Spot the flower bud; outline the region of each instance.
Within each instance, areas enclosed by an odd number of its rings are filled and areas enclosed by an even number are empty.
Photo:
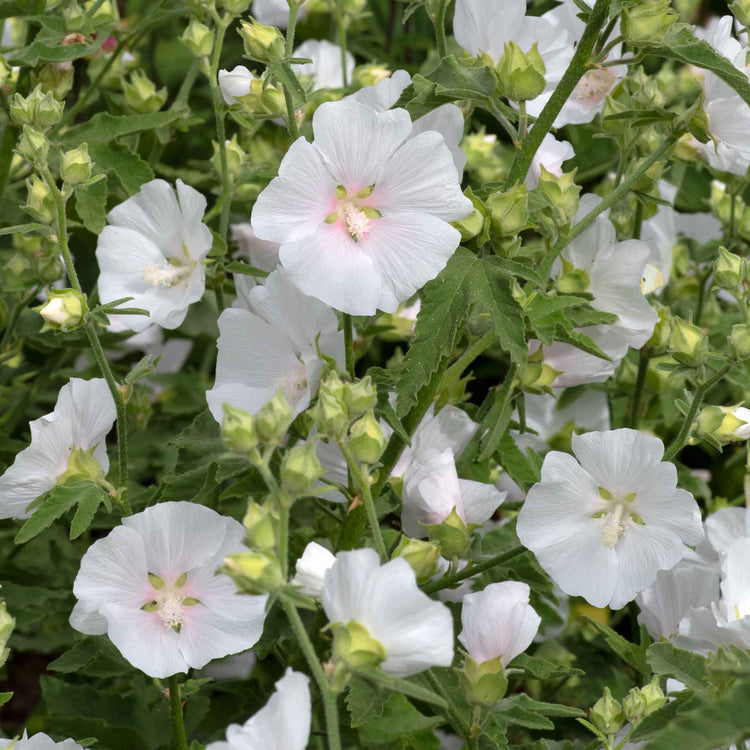
[[[646,709],[646,702],[640,688],[632,688],[627,694],[622,702],[622,706],[625,720],[634,724],[639,723],[644,718]]]
[[[9,654],[9,650],[6,646],[15,625],[15,619],[8,613],[5,602],[6,601],[0,600],[0,668],[4,665]]]
[[[659,684],[659,680],[655,676],[649,684],[640,689],[641,694],[645,702],[645,716],[655,712],[665,704],[667,699]]]
[[[247,594],[256,595],[268,593],[283,586],[285,582],[278,559],[272,554],[268,552],[243,552],[230,555],[225,558],[223,567],[219,570],[232,578],[240,591]]]
[[[275,549],[277,541],[279,517],[275,510],[268,504],[258,504],[250,501],[243,522],[247,532],[246,542],[254,551],[263,552]]]
[[[549,392],[551,385],[561,372],[544,362],[543,355],[543,347],[540,346],[528,359],[526,368],[521,376],[520,381],[521,389],[533,393]]]
[[[32,73],[32,86],[40,85],[43,90],[49,93],[61,102],[72,88],[74,76],[74,70],[71,62],[65,63],[55,63],[43,66]]]
[[[377,401],[377,390],[369,375],[358,381],[351,383],[347,382],[342,384],[342,399],[347,410],[349,417],[353,419],[362,415],[374,408]]]
[[[63,18],[65,22],[65,28],[72,31],[78,31],[84,28],[88,20],[84,11],[76,0],[73,0],[73,2],[66,5],[63,11]]]
[[[437,573],[440,556],[440,549],[438,543],[403,537],[393,554],[393,557],[403,557],[413,569],[418,582],[423,585]]]
[[[17,93],[12,96],[10,103],[10,110],[11,118],[17,123],[30,126],[36,129],[43,131],[59,122],[62,116],[63,106],[50,92],[43,92],[41,86],[37,86],[28,97],[24,97]]]
[[[438,543],[442,556],[449,560],[458,559],[465,553],[470,545],[472,532],[481,526],[480,524],[473,524],[465,522],[458,514],[455,506],[442,523],[425,525],[430,539]]]
[[[579,293],[587,291],[590,286],[590,278],[586,271],[574,267],[571,262],[564,258],[562,260],[563,270],[561,274],[556,278],[555,283],[556,288],[563,294]]]
[[[490,213],[492,231],[503,237],[511,237],[516,235],[528,226],[528,197],[525,184],[519,184],[506,191],[492,193],[485,203]]]
[[[706,671],[712,684],[722,692],[733,682],[736,680],[736,673],[745,671],[746,665],[744,658],[739,655],[737,650],[730,650],[729,646],[721,645],[716,652],[708,655],[706,663]]]
[[[38,221],[47,224],[52,222],[56,216],[56,203],[49,187],[41,178],[35,174],[26,180],[27,194],[27,202],[22,208]]]
[[[746,28],[750,27],[750,0],[734,0],[729,6],[729,8],[737,20]]]
[[[511,41],[504,45],[504,53],[497,67],[497,74],[499,82],[499,94],[513,101],[520,102],[536,98],[544,91],[546,84],[545,78],[546,68],[543,60],[537,49],[537,43],[534,43],[528,53],[524,53],[515,42]]]
[[[639,0],[636,4],[623,7],[621,18],[621,33],[625,40],[633,46],[639,46],[652,44],[662,40],[667,30],[678,19],[678,13],[671,6],[670,0]]]
[[[244,14],[250,5],[251,0],[220,0],[220,6],[224,8],[227,12],[237,16]]]
[[[317,481],[325,473],[317,456],[312,441],[292,448],[284,456],[281,466],[281,478],[282,488],[293,495],[302,495],[310,491]]]
[[[71,485],[79,483],[83,481],[91,481],[101,484],[106,484],[104,471],[101,465],[98,461],[92,454],[93,448],[88,451],[76,447],[72,451],[69,458],[66,470],[57,477],[56,484],[61,485],[67,484]]]
[[[88,145],[84,143],[78,147],[63,153],[61,161],[60,173],[64,182],[72,185],[76,185],[87,181],[91,178],[93,165],[92,160],[88,153]]]
[[[557,175],[547,171],[541,164],[541,172],[536,190],[548,200],[554,211],[553,217],[558,225],[566,224],[572,220],[578,209],[581,187],[574,182],[575,171]]]
[[[280,443],[292,421],[293,412],[290,405],[281,389],[279,389],[270,401],[263,405],[255,418],[255,425],[258,437],[261,442],[274,445]]]
[[[25,126],[19,139],[17,149],[18,153],[25,158],[28,162],[41,166],[46,166],[49,149],[49,143],[44,134],[27,126]]]
[[[214,32],[205,25],[193,17],[180,38],[183,43],[196,59],[200,59],[210,56],[213,50],[215,37]]]
[[[348,623],[332,623],[331,628],[333,635],[332,657],[334,661],[344,664],[352,669],[358,669],[375,667],[386,658],[386,651],[382,644],[371,636],[365,627],[357,621],[352,620]]]
[[[621,704],[613,698],[608,687],[605,686],[603,696],[593,706],[590,713],[590,719],[596,728],[606,735],[615,734],[623,726],[623,712]]]
[[[719,253],[714,265],[714,277],[717,285],[723,289],[734,290],[741,284],[745,276],[744,262],[742,258],[728,251],[725,247],[721,246],[719,249]]]
[[[250,22],[243,20],[238,31],[242,39],[246,57],[252,60],[267,64],[277,62],[284,59],[285,53],[283,36],[278,28],[262,24],[251,18]]]
[[[224,414],[222,425],[222,439],[229,450],[246,456],[258,446],[258,438],[253,417],[250,413],[232,406],[224,402],[223,407]]]
[[[718,448],[733,442],[738,442],[750,437],[750,428],[748,424],[750,420],[750,410],[740,407],[731,407],[709,406],[702,409],[696,423],[696,433],[702,439]]]
[[[249,93],[243,96],[235,96],[235,102],[241,105],[246,112],[253,116],[278,117],[286,113],[285,99],[282,91],[274,85],[265,85],[264,79],[254,77],[249,84]]]
[[[356,461],[366,464],[374,464],[380,457],[385,447],[386,441],[382,428],[375,417],[374,412],[371,410],[356,421],[350,428],[348,442],[349,447]]]
[[[750,324],[737,324],[732,327],[729,339],[730,348],[735,357],[739,359],[746,359],[750,358]]]
[[[670,352],[678,362],[689,365],[696,365],[703,361],[708,351],[708,340],[702,329],[680,318],[673,318],[669,342]]]
[[[227,163],[227,169],[230,177],[236,179],[240,174],[247,161],[247,155],[241,147],[238,142],[236,133],[231,140],[227,140],[225,144]],[[221,161],[218,143],[213,142],[213,155],[211,159],[212,165],[218,174],[221,174]]]
[[[465,666],[461,676],[468,700],[475,705],[490,706],[503,698],[507,690],[508,682],[500,657],[479,663],[475,662],[471,657],[467,657]]]
[[[391,70],[382,65],[374,64],[367,64],[356,67],[352,76],[352,83],[356,89],[363,88],[369,86],[374,86],[391,75]]]
[[[45,303],[33,309],[39,313],[45,321],[42,331],[49,330],[56,330],[65,332],[79,328],[83,323],[88,310],[87,301],[85,295],[73,289],[50,289]]]
[[[167,91],[166,87],[157,90],[155,84],[142,71],[134,70],[130,77],[130,81],[124,79],[123,86],[126,104],[136,112],[144,114],[153,113],[161,109],[167,98]]]

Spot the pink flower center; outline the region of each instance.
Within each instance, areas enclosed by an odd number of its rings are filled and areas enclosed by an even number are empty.
[[[376,209],[366,204],[367,200],[372,193],[374,186],[370,185],[350,195],[344,186],[338,185],[336,189],[336,209],[325,218],[325,224],[339,224],[355,242],[360,242],[366,238],[371,230],[373,220],[379,218],[382,214]]]

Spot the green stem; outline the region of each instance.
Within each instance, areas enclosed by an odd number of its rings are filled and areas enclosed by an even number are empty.
[[[177,680],[177,676],[175,675],[168,678],[168,685],[170,705],[170,714],[173,731],[174,744],[178,750],[187,750],[188,746],[184,722],[180,693],[180,687]]]
[[[287,60],[292,57],[297,16],[299,8],[298,0],[288,0],[289,14],[289,20],[285,40],[285,56]],[[296,118],[296,114],[291,93],[286,85],[283,85],[287,114],[287,128],[292,141],[296,141],[299,137],[299,132]]]
[[[532,160],[542,141],[549,131],[558,115],[580,80],[589,68],[593,51],[603,25],[606,21],[610,0],[596,0],[584,32],[568,67],[552,95],[540,114],[529,134],[524,140],[522,148],[517,152],[507,179],[507,185],[511,186],[524,180],[531,165]]]
[[[518,545],[510,549],[481,562],[473,565],[468,565],[462,570],[433,582],[424,585],[422,589],[425,593],[430,594],[455,585],[460,583],[464,580],[490,569],[522,554],[527,550],[522,545]]]
[[[436,37],[437,53],[441,59],[447,55],[447,43],[445,29],[445,20],[446,12],[449,0],[438,0],[435,16],[434,24]]]
[[[636,382],[633,397],[630,419],[630,427],[637,430],[640,416],[640,407],[641,399],[645,383],[650,357],[650,352],[647,348],[643,348],[640,352],[639,364]]]
[[[339,445],[346,460],[353,479],[357,485],[361,493],[371,531],[373,535],[375,546],[383,562],[387,562],[388,556],[375,508],[370,486],[369,476],[364,476],[358,463],[352,454],[348,444],[342,440]]]
[[[351,377],[355,378],[355,358],[353,338],[353,324],[351,315],[343,312],[342,320],[345,348],[345,362],[346,370]]]
[[[527,108],[526,101],[520,101],[519,104],[519,117],[518,132],[520,140],[523,141],[527,134],[526,132],[527,128]]]
[[[286,581],[288,574],[288,546],[289,524],[290,509],[287,505],[282,504],[279,510],[279,523],[278,554],[280,565],[284,580]]]
[[[282,594],[281,601],[298,642],[320,691],[323,699],[327,730],[328,744],[328,750],[341,750],[337,701],[336,693],[332,689],[308,635],[295,605]]]
[[[336,21],[337,25],[341,59],[342,77],[343,86],[345,89],[348,85],[347,66],[347,21],[342,1],[338,0],[337,4]]]
[[[457,359],[455,363],[448,368],[444,375],[440,384],[440,390],[444,391],[455,381],[459,379],[465,369],[487,349],[492,345],[497,337],[497,333],[494,329],[490,329],[466,349],[462,355]]]

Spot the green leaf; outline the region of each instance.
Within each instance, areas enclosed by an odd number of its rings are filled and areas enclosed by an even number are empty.
[[[544,680],[575,675],[581,675],[585,673],[582,670],[565,665],[554,663],[541,658],[531,656],[525,653],[517,656],[509,665],[509,667],[522,669],[535,678]]]
[[[518,447],[510,434],[506,433],[502,437],[497,446],[500,465],[525,492],[534,484],[540,480],[540,471],[541,459],[532,448],[527,448],[525,455]]]
[[[52,233],[51,228],[47,225],[36,223],[27,223],[29,224],[18,225],[7,227],[0,229],[0,236],[5,235],[9,235],[22,234],[20,235],[33,234],[47,236]]]
[[[1,706],[5,704],[11,699],[14,694],[13,692],[0,692],[0,706]]]
[[[127,145],[113,141],[111,142],[94,142],[89,145],[89,153],[96,164],[116,176],[123,185],[126,191],[131,195],[139,191],[142,184],[154,179],[154,173],[148,163],[130,149]]]
[[[480,446],[479,461],[483,461],[493,455],[502,437],[506,434],[513,408],[513,400],[510,396],[515,376],[513,369],[506,374],[502,387],[498,389],[495,401],[476,432],[483,435]]]
[[[78,186],[75,191],[76,211],[87,229],[94,234],[100,233],[105,226],[106,220],[107,180],[103,179],[86,187]]]
[[[650,667],[646,660],[645,654],[643,649],[627,640],[607,626],[588,617],[583,618],[603,635],[606,642],[613,652],[632,667],[645,679],[650,675]]]
[[[552,716],[571,718],[581,717],[585,715],[583,711],[574,707],[537,701],[524,694],[518,694],[502,700],[493,706],[492,711],[493,720],[501,724],[522,726],[530,729],[545,730],[554,729],[554,723],[545,717]]]
[[[98,488],[98,492],[94,491],[88,492],[82,495],[79,500],[71,523],[69,537],[72,541],[77,538],[88,529],[95,516],[97,510],[100,504],[105,501],[106,495],[103,489],[97,485],[94,485]]]
[[[152,362],[151,355],[147,354],[137,362],[135,366],[131,370],[125,377],[125,383],[132,385],[155,370],[158,359]]]
[[[351,681],[346,699],[346,704],[351,716],[351,727],[356,728],[366,724],[382,715],[390,693],[362,677],[354,676]]]
[[[63,674],[84,674],[94,677],[107,678],[119,676],[133,672],[133,667],[123,658],[118,650],[106,637],[98,636],[86,636],[48,665],[48,669]]]
[[[653,643],[646,652],[646,659],[654,674],[663,677],[672,677],[683,683],[689,688],[699,691],[705,690],[707,686],[706,665],[706,659],[698,654],[675,648],[673,644],[669,642]]]
[[[96,142],[103,142],[108,143],[116,138],[148,130],[156,129],[170,124],[184,117],[185,111],[180,109],[145,114],[115,115],[105,112],[100,112],[84,123],[73,127],[61,136],[61,141],[67,148],[86,142],[90,145]]]
[[[415,682],[400,678],[387,675],[378,669],[370,671],[365,671],[357,672],[359,676],[379,686],[408,696],[429,704],[435,705],[441,708],[447,708],[446,701],[431,690]]]
[[[224,266],[225,270],[234,273],[238,273],[251,276],[264,278],[268,276],[268,272],[256,267],[250,265],[241,261],[233,261]]]
[[[101,39],[89,44],[83,44],[79,43],[66,45],[52,45],[36,40],[26,47],[21,49],[13,54],[8,61],[12,66],[35,66],[40,62],[46,62],[57,63],[71,61],[91,54],[97,50],[105,40]]]
[[[385,743],[399,740],[404,736],[425,730],[429,730],[443,723],[443,718],[434,716],[428,717],[421,714],[401,693],[392,693],[383,709],[382,715],[359,728],[360,739],[366,743]]]

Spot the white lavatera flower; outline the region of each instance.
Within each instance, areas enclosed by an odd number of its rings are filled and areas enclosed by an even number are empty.
[[[246,258],[250,265],[270,273],[276,269],[279,264],[279,243],[257,239],[251,223],[245,222],[231,225],[232,240],[238,244],[238,249],[234,257]]]
[[[138,193],[111,210],[107,216],[108,224],[99,236],[96,253],[100,269],[98,284],[101,301],[105,303],[128,297],[133,298],[127,306],[147,309],[151,316],[118,316],[133,331],[141,331],[155,323],[167,329],[177,328],[185,318],[189,305],[201,299],[205,286],[205,273],[203,262],[211,248],[213,239],[211,232],[201,221],[206,207],[206,199],[194,189],[177,180],[177,196],[167,181],[156,179],[144,184]]]
[[[364,627],[371,638],[379,642],[385,650],[385,660],[379,665],[386,674],[401,677],[407,677],[434,666],[451,666],[454,652],[452,615],[445,605],[431,599],[419,589],[413,569],[404,558],[396,558],[382,565],[375,550],[366,548],[337,554],[335,564],[326,572],[322,598],[323,606],[330,623],[350,624],[353,620]]]
[[[302,594],[316,599],[321,597],[325,579],[325,574],[336,561],[336,557],[326,548],[316,542],[309,542],[305,548],[302,557],[297,560],[295,568],[295,575],[291,582],[293,586],[297,587]]]
[[[525,651],[533,641],[541,623],[541,618],[529,603],[530,590],[527,584],[515,581],[488,584],[482,591],[466,595],[463,599],[461,616],[463,629],[457,638],[464,646],[472,660],[478,664],[499,658],[504,668],[517,656]]]
[[[559,176],[562,174],[562,163],[575,155],[573,148],[568,141],[558,141],[552,134],[547,133],[533,157],[530,169],[525,178],[525,184],[529,190],[536,188],[542,173],[542,166],[549,173]]]
[[[684,557],[687,545],[697,545],[704,537],[698,506],[690,493],[677,487],[677,474],[674,464],[661,461],[664,451],[662,440],[631,429],[612,430],[572,436],[573,456],[555,451],[548,453],[542,466],[541,481],[532,487],[518,516],[517,531],[520,542],[534,553],[542,566],[563,591],[572,596],[581,596],[594,606],[618,609],[655,583],[658,571],[671,569]]]
[[[410,537],[421,538],[427,535],[426,525],[443,523],[454,509],[459,518],[468,524],[482,525],[489,519],[505,499],[506,493],[499,491],[494,485],[458,478],[453,452],[450,447],[443,450],[431,449],[420,455],[420,460],[413,462],[404,474],[402,520],[404,532]]]
[[[300,290],[345,313],[369,315],[380,309],[390,313],[442,270],[460,242],[459,232],[447,222],[466,217],[472,210],[472,203],[462,194],[450,153],[441,135],[433,130],[409,138],[413,126],[407,111],[399,109],[381,113],[351,100],[322,103],[313,116],[314,143],[301,138],[293,143],[279,167],[279,174],[259,196],[252,211],[252,223],[258,238],[281,243],[280,260],[290,279]]]
[[[12,748],[12,750],[83,750],[83,747],[72,739],[67,739],[58,743],[45,733],[36,733],[29,738],[25,730],[23,734],[18,740],[8,739],[0,739],[0,748]]]
[[[258,22],[268,25],[276,26],[283,29],[287,27],[289,19],[289,6],[287,0],[253,0],[252,9],[252,15]],[[298,11],[297,20],[302,20],[308,15],[309,11],[307,3],[302,2]]]
[[[317,351],[334,359],[341,365],[344,361],[343,332],[338,331],[338,321],[334,312],[318,300],[305,295],[291,282],[284,270],[278,269],[267,277],[264,284],[249,288],[245,302],[248,309],[236,308],[224,310],[217,321],[220,331],[215,386],[206,393],[211,413],[220,424],[223,420],[223,403],[255,414],[280,388],[297,415],[308,407],[316,390],[324,363]]]
[[[341,47],[326,40],[307,40],[294,50],[292,57],[299,58],[309,58],[313,62],[292,65],[292,68],[297,75],[311,79],[314,89],[336,89],[344,87],[344,79],[342,67],[342,52]],[[354,55],[346,51],[346,80],[351,81],[355,65]]]
[[[240,65],[234,67],[231,71],[223,69],[218,72],[218,82],[223,97],[226,104],[231,106],[236,103],[236,99],[246,96],[250,93],[252,81],[256,78],[252,72],[245,66]]]
[[[552,387],[568,387],[585,383],[602,382],[612,375],[629,348],[641,348],[652,335],[658,316],[643,294],[641,284],[644,269],[649,253],[649,246],[641,240],[616,241],[615,228],[606,216],[600,214],[592,225],[571,242],[562,253],[562,258],[574,268],[585,273],[589,281],[587,291],[595,297],[590,304],[597,310],[616,314],[618,318],[614,324],[583,327],[577,330],[591,338],[613,361],[607,361],[562,342],[555,342],[543,350],[544,362],[560,372]],[[600,202],[600,197],[589,194],[581,199],[576,221],[580,220]],[[539,345],[530,341],[530,349],[535,350]],[[557,272],[562,271],[562,264],[557,263]]]
[[[743,407],[739,407],[734,409],[732,413],[734,417],[744,422],[734,430],[734,434],[741,439],[746,439],[750,438],[750,409]]]
[[[70,618],[71,626],[82,633],[93,635],[107,634],[112,642],[130,663],[150,676],[161,679],[192,668],[201,668],[212,660],[247,650],[255,644],[262,633],[267,596],[240,595],[230,577],[215,574],[227,555],[242,552],[245,529],[241,524],[206,507],[188,502],[164,502],[126,518],[105,537],[95,542],[83,556],[72,590],[78,600]]]
[[[309,742],[311,722],[311,701],[309,687],[309,677],[288,667],[285,674],[276,684],[274,693],[263,708],[242,725],[232,724],[226,730],[226,741],[211,742],[207,745],[206,750],[304,750]]]
[[[441,134],[452,155],[455,167],[460,178],[463,173],[467,158],[460,145],[464,132],[464,115],[456,105],[448,103],[440,106],[414,121],[412,128],[412,137],[421,133],[432,130]],[[398,100],[402,93],[411,82],[411,76],[405,70],[397,70],[377,84],[364,87],[345,98],[354,100],[366,105],[378,112],[384,112],[390,109]]]
[[[76,453],[81,450],[93,457],[100,466],[103,478],[109,468],[105,440],[116,419],[116,408],[106,380],[99,378],[88,380],[73,378],[60,390],[54,411],[30,422],[31,444],[15,456],[15,461],[0,478],[0,518],[26,518],[32,515],[25,510],[35,498],[50,490],[63,478],[72,463],[76,463]]]
[[[725,558],[727,550],[739,538],[750,538],[750,510],[744,507],[729,507],[720,509],[709,515],[704,522],[707,542],[710,546],[710,551],[714,551],[717,564]]]

